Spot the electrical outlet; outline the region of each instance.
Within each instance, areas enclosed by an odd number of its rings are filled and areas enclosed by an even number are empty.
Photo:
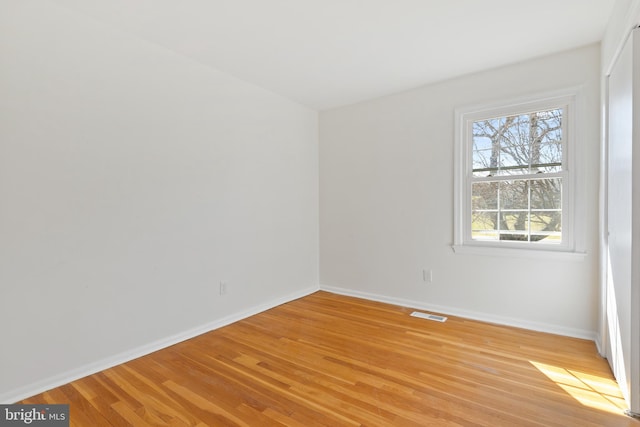
[[[220,295],[225,295],[227,292],[227,287],[228,283],[225,281],[220,281],[220,286],[219,291]]]
[[[432,269],[423,269],[423,280],[424,282],[429,284],[433,282],[433,273]]]

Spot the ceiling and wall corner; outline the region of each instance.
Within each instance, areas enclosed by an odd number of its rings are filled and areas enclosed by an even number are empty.
[[[321,0],[300,2],[296,0],[186,0],[178,2],[169,0],[52,0],[57,3],[209,66],[278,93],[314,109],[322,110],[367,100],[447,79],[591,44],[601,41],[614,0],[539,0],[535,2],[515,3],[511,0],[367,0]]]

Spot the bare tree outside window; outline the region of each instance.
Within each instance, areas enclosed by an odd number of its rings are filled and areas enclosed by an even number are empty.
[[[476,240],[500,240],[554,243],[561,243],[562,231],[562,177],[557,175],[562,173],[563,108],[547,110],[475,121],[472,125],[472,151],[471,218],[472,238]]]

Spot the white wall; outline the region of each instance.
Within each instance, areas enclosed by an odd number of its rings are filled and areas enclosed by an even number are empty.
[[[599,145],[600,48],[594,45],[564,53],[468,76],[359,104],[322,112],[320,118],[320,280],[323,288],[472,317],[584,337],[595,337],[598,317],[598,251],[597,240]],[[454,254],[451,248],[453,237],[453,184],[454,108],[565,88],[582,85],[584,97],[584,114],[579,126],[578,144],[583,151],[585,177],[581,189],[586,195],[584,215],[586,227],[585,241],[587,254],[584,260],[535,259]],[[433,268],[433,284],[422,283],[422,268]]]
[[[318,186],[317,113],[287,100],[43,0],[37,2],[12,0],[0,2],[0,327],[0,401],[10,401],[136,353],[186,333],[318,289]],[[228,281],[228,295],[219,296],[220,280]]]

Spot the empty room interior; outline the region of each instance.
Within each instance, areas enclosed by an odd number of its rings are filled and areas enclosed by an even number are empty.
[[[0,0],[0,404],[0,424],[36,405],[69,405],[68,426],[640,426],[640,29],[640,0],[541,0],[536,2],[452,0],[265,0]]]

